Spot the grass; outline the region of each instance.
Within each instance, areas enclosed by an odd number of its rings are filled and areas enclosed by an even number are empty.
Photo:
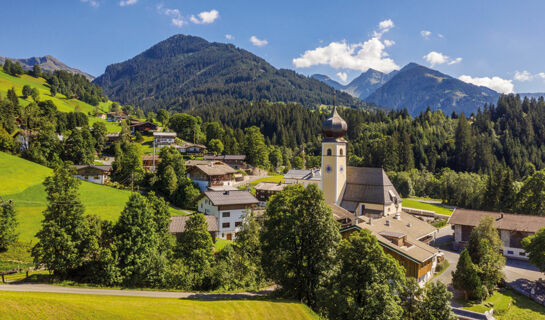
[[[279,183],[283,182],[283,175],[277,175],[273,176],[265,177],[252,181],[249,185],[251,187],[253,187],[258,184],[262,182],[266,182]]]
[[[217,251],[221,251],[226,246],[231,244],[231,241],[223,239],[221,239],[217,238],[215,243],[214,246],[214,250]]]
[[[453,210],[436,204],[427,203],[418,201],[417,200],[407,199],[403,199],[402,202],[403,207],[419,209],[433,211],[439,214],[450,215],[452,214]]]
[[[465,309],[482,313],[492,308],[494,309],[494,316],[499,320],[530,320],[545,319],[545,307],[538,304],[530,299],[511,290],[507,290],[503,292],[496,292],[490,297],[481,303],[479,304],[474,304],[466,303],[464,306]]]
[[[134,297],[90,295],[25,292],[1,292],[2,302],[0,306],[0,313],[3,319],[140,319],[258,319],[318,319],[318,317],[303,304],[282,300],[249,299],[231,300],[194,300],[162,298]]]
[[[23,75],[16,77],[6,74],[0,67],[0,93],[5,99],[8,89],[15,88],[16,92],[19,97],[19,101],[20,105],[25,106],[29,104],[33,101],[31,97],[24,99],[22,97],[22,89],[24,85],[28,85],[32,88],[36,88],[39,93],[38,100],[41,101],[51,100],[56,106],[59,112],[72,112],[77,110],[86,114],[92,113],[95,111],[95,107],[77,99],[67,99],[63,94],[58,94],[55,96],[51,96],[49,86],[44,78],[37,78],[27,75]],[[90,127],[94,122],[105,122],[108,132],[119,132],[120,128],[118,124],[110,123],[103,119],[89,116],[89,123]],[[111,102],[101,102],[97,107],[104,112],[108,111]]]
[[[436,272],[434,275],[434,277],[437,277],[441,275],[450,265],[450,264],[445,258],[443,261],[439,263],[436,267]]]

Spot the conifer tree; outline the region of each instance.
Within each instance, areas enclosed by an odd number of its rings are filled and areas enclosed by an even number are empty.
[[[16,231],[18,224],[16,216],[16,212],[13,205],[12,200],[4,202],[0,202],[0,251],[7,250],[8,246],[15,242],[17,239],[18,235]]]

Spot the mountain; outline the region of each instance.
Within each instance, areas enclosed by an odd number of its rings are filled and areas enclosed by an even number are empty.
[[[363,100],[393,77],[399,71],[395,70],[387,74],[370,68],[359,76],[346,85],[343,91],[348,93]]]
[[[441,109],[445,114],[449,114],[454,111],[470,114],[486,103],[491,104],[495,104],[500,94],[486,87],[473,85],[462,81],[442,73],[414,63],[410,63],[399,71],[388,81],[365,99],[366,101],[394,109],[400,109],[407,108],[410,114],[415,115],[425,110],[428,106],[433,110]]]
[[[64,70],[71,73],[76,74],[80,74],[86,77],[90,82],[95,78],[90,75],[75,68],[70,67],[65,64],[54,57],[49,55],[42,57],[36,57],[17,59],[12,58],[0,57],[0,64],[4,64],[5,60],[7,59],[20,62],[24,70],[32,70],[32,68],[35,64],[39,65],[42,71],[52,72],[58,70]]]
[[[277,69],[258,56],[229,44],[210,42],[198,37],[180,34],[170,37],[127,61],[107,66],[104,74],[95,79],[94,83],[100,85],[107,96],[123,104],[132,104],[151,111],[160,108],[183,110],[210,105],[232,104],[239,99],[250,101],[265,99],[271,101],[296,102],[308,107],[315,107],[321,104],[332,104],[334,89],[315,79],[303,76],[291,70]],[[365,107],[366,103],[345,93],[337,91],[337,102],[342,105],[354,107]]]
[[[329,77],[329,76],[321,74],[313,74],[311,77],[324,83],[328,85],[337,90],[344,90],[345,86],[334,80]]]
[[[543,92],[539,92],[535,93],[518,93],[518,95],[522,98],[526,97],[530,99],[531,98],[539,99],[541,97],[545,97],[545,93]]]

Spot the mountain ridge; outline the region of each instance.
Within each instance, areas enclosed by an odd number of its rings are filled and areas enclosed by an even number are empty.
[[[31,70],[35,64],[39,65],[42,71],[53,72],[57,70],[64,70],[71,73],[76,74],[80,74],[87,78],[91,82],[94,78],[93,76],[80,70],[76,68],[70,67],[53,56],[48,55],[41,57],[19,58],[14,58],[0,57],[0,64],[4,64],[5,60],[8,59],[14,62],[20,62],[23,69],[27,70]]]

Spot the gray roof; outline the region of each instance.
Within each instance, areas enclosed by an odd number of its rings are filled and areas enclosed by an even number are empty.
[[[210,164],[197,164],[191,167],[188,171],[191,171],[197,169],[201,171],[207,175],[208,176],[216,176],[230,174],[238,172],[231,167],[226,164],[222,163],[212,163]]]
[[[253,187],[257,190],[274,191],[282,191],[287,185],[282,183],[266,182],[262,182]]]
[[[349,166],[347,169],[347,177],[345,189],[341,204],[342,207],[350,211],[354,211],[358,203],[371,203],[387,205],[394,203],[401,203],[401,198],[395,188],[382,168],[354,167]]]
[[[155,137],[156,136],[167,136],[176,137],[176,132],[153,132],[153,136]]]
[[[303,170],[291,169],[284,175],[284,179],[288,179],[307,180],[321,180],[321,173],[319,169],[313,169]]]
[[[108,172],[112,169],[112,166],[110,165],[75,165],[76,169],[78,170],[86,168],[93,168],[101,171]]]
[[[246,155],[206,155],[202,158],[205,160],[218,160],[222,161],[231,160],[238,160],[243,161],[246,159]]]
[[[209,198],[213,205],[217,206],[222,205],[227,205],[250,204],[257,204],[258,200],[249,192],[245,190],[236,190],[231,191],[208,191],[204,192],[204,195]]]
[[[185,231],[185,227],[187,220],[192,216],[190,215],[186,216],[177,216],[171,217],[171,221],[169,225],[169,232],[172,233],[180,233]],[[208,231],[211,232],[215,232],[219,231],[217,220],[216,216],[212,215],[205,215],[208,225]]]

